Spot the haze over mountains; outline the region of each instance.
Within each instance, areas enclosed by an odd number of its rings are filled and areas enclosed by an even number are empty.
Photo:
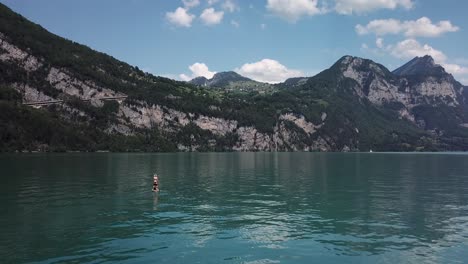
[[[346,55],[327,69],[313,77],[295,78],[274,85],[257,82],[233,72],[218,73],[211,79],[197,78],[187,83],[153,76],[125,63],[76,43],[63,39],[28,21],[5,6],[0,4],[0,151],[30,150],[53,151],[75,150],[88,151],[102,150],[123,151],[367,151],[372,150],[399,151],[468,150],[468,89],[459,83],[429,56],[415,58],[393,72],[373,61]],[[23,103],[54,102],[37,109]]]

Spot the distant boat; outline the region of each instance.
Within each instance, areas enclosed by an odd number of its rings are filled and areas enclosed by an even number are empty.
[[[369,152],[372,153],[373,153],[372,149],[371,148]]]

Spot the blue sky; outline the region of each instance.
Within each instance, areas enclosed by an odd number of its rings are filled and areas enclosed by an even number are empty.
[[[154,74],[179,79],[188,79],[198,76],[211,77],[215,72],[233,70],[254,79],[273,83],[281,81],[289,77],[313,75],[329,67],[343,55],[351,55],[373,59],[392,70],[416,56],[431,55],[462,83],[468,84],[468,53],[466,49],[468,20],[468,2],[457,0],[262,0],[253,1],[233,0],[131,0],[124,1],[106,0],[0,0],[4,4],[54,33],[106,53]]]

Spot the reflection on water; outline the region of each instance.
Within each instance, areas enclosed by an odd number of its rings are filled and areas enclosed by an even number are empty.
[[[313,259],[320,263],[346,262],[391,263],[425,263],[462,262],[468,258],[468,155],[458,154],[330,154],[308,153],[189,153],[185,154],[102,154],[6,155],[0,156],[3,183],[0,187],[0,232],[0,255],[8,262],[94,262],[109,261],[177,263],[308,263]],[[155,171],[160,175],[160,193],[152,193],[152,176]]]

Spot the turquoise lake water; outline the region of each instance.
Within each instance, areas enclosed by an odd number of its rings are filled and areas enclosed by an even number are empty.
[[[186,153],[164,154],[121,154],[98,153],[94,154],[21,154],[0,155],[0,254],[2,263],[104,263],[109,262],[132,263],[462,263],[468,261],[468,155],[462,153],[444,154],[408,154],[352,153],[348,154],[302,153]],[[154,194],[151,190],[153,172],[160,174],[160,194]]]

